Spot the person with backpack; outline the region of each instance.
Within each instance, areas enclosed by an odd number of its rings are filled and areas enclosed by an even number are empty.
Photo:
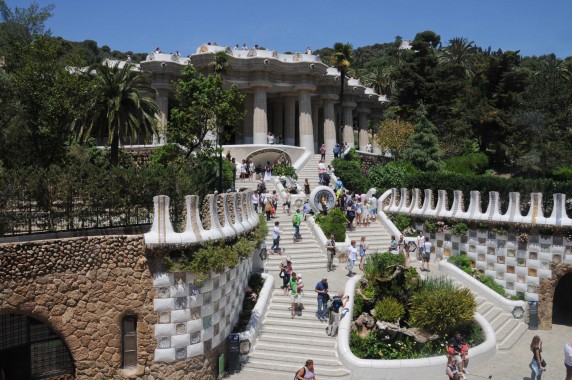
[[[292,221],[294,229],[295,229],[294,233],[293,242],[296,243],[301,237],[299,230],[302,218],[301,210],[299,209],[298,208],[292,218]]]
[[[337,295],[333,296],[329,304],[329,311],[330,313],[328,322],[328,326],[326,330],[328,336],[333,336],[337,335],[338,327],[339,326],[340,310],[344,308],[346,304],[349,299],[349,296],[344,296],[344,292],[339,292]]]
[[[314,374],[314,368],[313,361],[311,360],[307,360],[304,367],[303,367],[297,371],[294,377],[294,380],[316,380],[316,378]]]

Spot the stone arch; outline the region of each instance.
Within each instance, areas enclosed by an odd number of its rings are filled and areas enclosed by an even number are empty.
[[[539,318],[539,329],[549,330],[552,329],[553,319],[553,312],[556,290],[563,278],[565,282],[561,285],[566,286],[567,281],[572,281],[572,264],[558,263],[553,262],[551,266],[552,274],[552,278],[545,278],[541,279],[537,290],[539,306],[538,308]]]
[[[257,168],[259,166],[264,167],[264,166],[268,160],[273,164],[284,163],[287,165],[292,165],[292,160],[289,154],[283,150],[275,148],[264,148],[255,151],[249,154],[245,159],[247,162],[250,160],[254,163]]]
[[[0,327],[0,332],[7,334],[0,336],[0,365],[4,370],[7,378],[32,379],[44,375],[58,375],[58,379],[66,380],[75,379],[76,369],[76,361],[71,349],[69,339],[54,324],[50,319],[38,313],[6,307],[0,309],[0,324],[6,324]],[[17,339],[17,344],[9,344],[13,340]],[[8,362],[13,364],[11,367]]]

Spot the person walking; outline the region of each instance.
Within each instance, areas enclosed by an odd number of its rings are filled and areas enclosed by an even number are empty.
[[[305,196],[309,196],[311,192],[309,181],[308,179],[305,179],[304,186],[304,193],[307,195]]]
[[[330,233],[330,238],[326,243],[325,245],[327,250],[327,271],[329,272],[333,271],[333,259],[335,255],[336,249],[335,238],[333,232],[331,235]]]
[[[314,365],[312,360],[307,360],[304,367],[303,367],[296,372],[294,380],[316,380],[316,378],[314,374]]]
[[[418,261],[422,261],[424,248],[425,238],[425,237],[422,231],[420,231],[417,239],[417,243]]]
[[[351,244],[348,248],[348,269],[349,271],[347,275],[348,276],[350,277],[354,275],[353,269],[357,258],[357,254],[356,241],[352,239]]]
[[[289,258],[285,258],[279,265],[280,273],[280,277],[281,277],[283,281],[283,285],[281,287],[284,291],[285,296],[286,295],[289,282],[292,271],[292,264]]]
[[[364,268],[366,252],[369,247],[366,243],[366,236],[362,236],[360,240],[359,249],[359,254],[360,258],[359,269],[364,272]]]
[[[423,248],[422,258],[421,271],[425,271],[430,272],[429,265],[430,258],[432,245],[431,243],[428,239],[424,239],[424,242],[422,246]]]
[[[571,342],[564,344],[564,362],[566,370],[566,376],[565,380],[572,380],[572,342]]]
[[[283,230],[279,225],[279,221],[276,221],[275,224],[273,231],[273,244],[271,248],[271,253],[276,253],[276,252],[280,254],[280,250],[279,246],[280,236],[283,231]]]
[[[259,196],[258,193],[254,192],[253,191],[251,199],[255,212],[258,213]]]
[[[302,215],[300,209],[297,209],[294,215],[292,220],[293,226],[295,230],[294,232],[293,243],[296,243],[301,237],[299,230],[302,218]]]
[[[286,209],[287,207],[287,212],[290,217],[291,213],[291,196],[289,192],[286,192],[286,196],[283,203],[283,213],[286,213]]]
[[[344,296],[344,292],[340,292],[332,298],[332,301],[328,323],[328,326],[326,330],[328,336],[334,336],[337,334],[339,323],[340,313],[340,309],[345,308],[346,303],[349,299],[349,296]]]
[[[320,149],[321,159],[322,162],[325,162],[325,158],[326,152],[325,144],[322,144]]]
[[[531,380],[541,380],[542,374],[545,370],[544,366],[542,364],[543,362],[541,354],[542,352],[542,341],[538,335],[534,336],[530,345],[530,348],[533,354],[533,356],[529,366],[532,370],[531,375]]]
[[[300,294],[298,288],[298,279],[295,272],[292,272],[291,275],[288,287],[289,291],[290,289],[291,307],[291,318],[294,319],[297,309],[297,304],[299,304],[300,300]]]
[[[316,316],[321,321],[327,319],[327,303],[329,299],[328,290],[328,285],[327,278],[323,276],[322,280],[317,283],[315,287],[315,291],[317,294],[317,303],[318,301]]]

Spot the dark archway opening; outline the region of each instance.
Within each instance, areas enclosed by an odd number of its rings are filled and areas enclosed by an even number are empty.
[[[554,294],[553,304],[552,323],[556,324],[572,326],[572,273],[568,273],[560,279],[556,287]]]
[[[75,370],[72,357],[64,342],[57,334],[46,325],[35,319],[20,315],[0,315],[0,374],[2,370],[6,380],[19,379],[17,380],[56,379],[63,380],[74,379]]]

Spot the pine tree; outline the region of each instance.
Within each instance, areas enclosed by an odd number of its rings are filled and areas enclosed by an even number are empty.
[[[424,105],[421,103],[416,112],[416,123],[414,127],[414,132],[408,140],[408,145],[403,152],[403,156],[405,160],[410,162],[416,167],[421,170],[436,171],[441,168],[441,153],[438,146],[437,129],[434,124],[429,121],[426,116],[427,113]]]

